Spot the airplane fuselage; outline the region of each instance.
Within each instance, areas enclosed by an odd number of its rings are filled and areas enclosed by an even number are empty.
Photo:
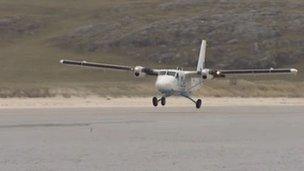
[[[188,95],[197,90],[201,87],[203,83],[203,79],[200,77],[186,77],[186,72],[188,71],[178,70],[161,70],[159,75],[157,77],[155,85],[157,89],[161,94],[165,94],[166,96],[177,95]]]

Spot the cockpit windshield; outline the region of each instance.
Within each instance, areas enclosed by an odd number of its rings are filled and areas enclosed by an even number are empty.
[[[159,75],[169,75],[175,77],[177,74],[177,72],[171,71],[161,71],[160,70]]]
[[[159,75],[166,75],[166,71],[161,71],[160,70]]]

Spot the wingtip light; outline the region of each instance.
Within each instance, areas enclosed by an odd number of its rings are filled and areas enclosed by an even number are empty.
[[[291,71],[290,72],[294,74],[295,74],[299,71],[298,70],[293,68],[289,70]]]

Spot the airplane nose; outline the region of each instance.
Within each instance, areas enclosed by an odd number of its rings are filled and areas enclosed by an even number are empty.
[[[166,91],[171,90],[173,89],[173,85],[172,84],[174,79],[172,76],[173,79],[169,78],[171,77],[166,77],[164,76],[162,77],[158,77],[156,81],[156,85],[155,83],[157,89],[161,91]]]

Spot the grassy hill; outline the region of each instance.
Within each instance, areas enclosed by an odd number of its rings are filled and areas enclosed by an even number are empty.
[[[304,2],[298,0],[278,1],[259,0],[255,1],[227,0],[172,0],[168,1],[154,0],[93,0],[83,1],[79,0],[53,1],[30,0],[26,1],[16,0],[0,0],[0,93],[1,97],[25,96],[33,97],[63,95],[67,97],[71,95],[79,95],[96,94],[104,96],[109,95],[150,95],[154,93],[153,86],[153,78],[148,78],[144,81],[135,79],[128,73],[105,72],[98,70],[64,67],[57,62],[62,58],[83,59],[89,61],[106,62],[130,65],[141,65],[160,68],[169,67],[175,68],[178,66],[186,68],[193,68],[196,63],[201,38],[208,39],[207,60],[207,66],[213,68],[224,68],[228,69],[247,68],[296,67],[301,71],[304,69]],[[239,81],[236,86],[225,80],[207,82],[207,87],[200,92],[202,95],[219,96],[304,96],[304,76],[301,72],[296,77],[251,78]]]

